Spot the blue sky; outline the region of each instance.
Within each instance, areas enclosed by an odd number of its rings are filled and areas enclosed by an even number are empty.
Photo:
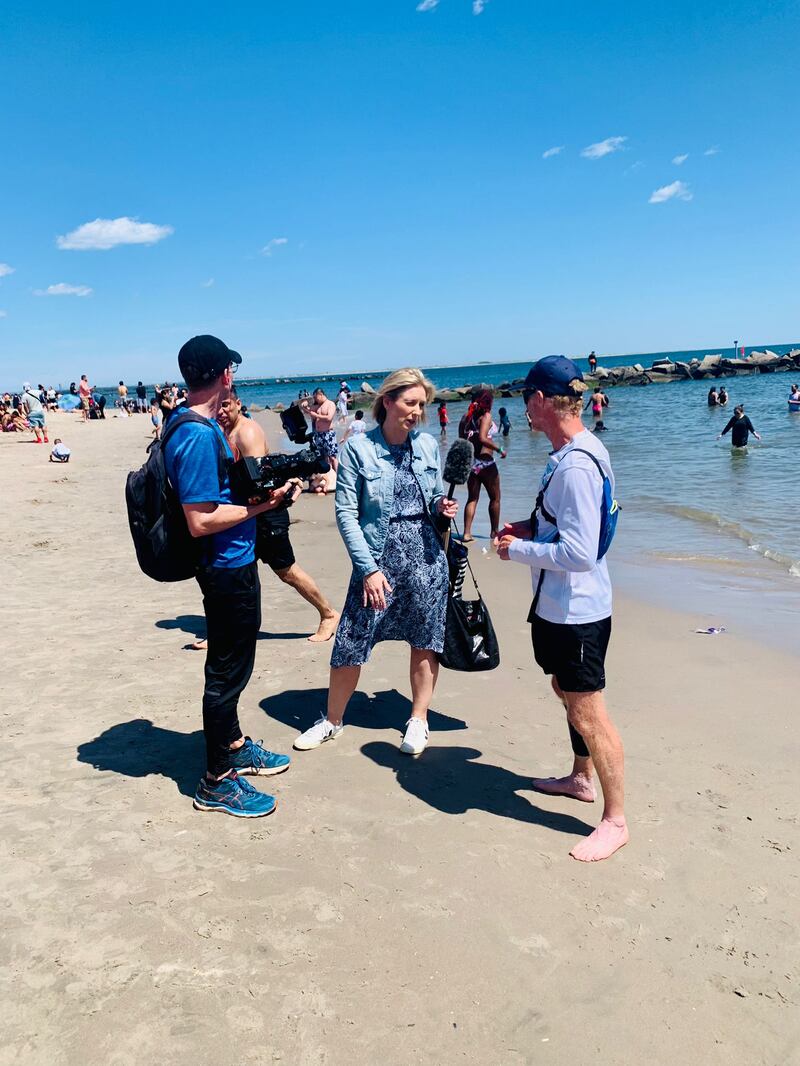
[[[477,15],[472,0],[399,0],[284,3],[144,3],[135,6],[4,4],[0,17],[5,156],[0,187],[0,380],[70,381],[85,371],[96,381],[174,376],[176,349],[193,333],[214,332],[244,354],[246,376],[534,357],[549,352],[634,352],[797,340],[797,56],[800,22],[797,4],[728,2],[720,5],[541,4],[528,0],[488,0]]]

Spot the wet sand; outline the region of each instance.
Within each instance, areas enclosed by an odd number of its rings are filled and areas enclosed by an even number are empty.
[[[800,1061],[800,981],[796,690],[797,659],[731,636],[703,637],[692,632],[704,619],[618,598],[609,663],[608,701],[626,744],[631,843],[609,862],[587,867],[568,858],[568,850],[600,817],[596,808],[531,792],[530,776],[564,772],[570,761],[563,715],[533,661],[525,618],[530,597],[527,571],[474,551],[478,577],[501,639],[502,666],[487,676],[442,672],[434,704],[430,748],[416,761],[396,752],[409,707],[408,652],[398,644],[376,648],[339,741],[296,756],[288,774],[257,783],[279,797],[275,815],[252,823],[196,813],[190,802],[203,762],[200,710],[202,655],[185,649],[203,625],[199,591],[193,582],[159,587],[136,568],[123,501],[124,473],[142,461],[150,423],[144,416],[83,425],[62,414],[50,426],[74,451],[68,467],[47,464],[47,449],[11,435],[0,436],[0,472],[8,505],[2,529],[5,795],[2,829],[2,957],[0,1063],[135,1065],[156,1057],[176,1063],[317,1066],[452,1064],[688,1063],[774,1066]],[[323,708],[330,646],[308,644],[315,612],[269,572],[262,572],[264,619],[254,675],[239,712],[245,732],[282,752]],[[333,500],[305,497],[294,507],[295,553],[338,608],[343,601],[350,567],[333,522]]]

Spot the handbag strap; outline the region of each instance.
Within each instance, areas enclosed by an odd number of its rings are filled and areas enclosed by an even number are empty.
[[[478,598],[482,600],[478,584],[471,566],[469,559],[469,552],[467,549],[466,559],[467,569],[468,569],[476,591]],[[454,590],[454,583],[450,580],[450,593],[452,594]],[[456,533],[459,532],[454,520],[452,522],[452,526]]]

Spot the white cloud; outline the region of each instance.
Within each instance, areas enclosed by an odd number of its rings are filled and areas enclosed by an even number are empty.
[[[288,238],[282,237],[272,238],[261,250],[261,254],[265,256],[270,257],[275,249],[288,243]]]
[[[555,146],[548,149],[542,154],[542,159],[547,159],[555,156],[559,154],[563,151],[565,146]]]
[[[71,295],[81,297],[85,297],[93,294],[93,289],[84,285],[73,285],[63,282],[48,286],[45,290],[38,289],[33,291],[35,296],[62,296]]]
[[[210,278],[200,284],[205,288],[211,288],[215,283],[215,278]]]
[[[720,153],[720,147],[717,145],[715,145],[710,147],[704,152],[704,156],[713,156]]]
[[[614,136],[588,146],[581,151],[581,156],[590,159],[598,159],[622,149],[624,144],[629,139],[625,136]]]
[[[472,7],[472,11],[475,16],[482,14],[489,0],[473,0]]]
[[[677,199],[688,201],[692,199],[693,195],[686,183],[678,180],[656,189],[652,194],[648,202],[652,204],[659,204],[672,199]]]
[[[419,12],[425,12],[433,10],[438,6],[440,0],[420,0],[415,9]]]
[[[172,226],[161,226],[151,223],[144,223],[125,216],[114,219],[96,219],[80,226],[66,235],[58,236],[56,242],[59,248],[65,250],[107,250],[119,245],[137,244],[152,245],[174,233]]]
[[[672,160],[672,163],[677,166],[681,166],[689,157],[689,153],[676,155]]]
[[[0,278],[7,276],[15,272],[15,268],[6,263],[0,263]]]

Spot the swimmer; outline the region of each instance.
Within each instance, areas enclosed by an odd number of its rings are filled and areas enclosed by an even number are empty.
[[[744,414],[744,405],[740,404],[735,407],[733,415],[721,433],[716,437],[717,441],[731,430],[731,442],[733,448],[743,448],[747,446],[750,432],[758,441],[762,439],[753,426],[748,416]]]

